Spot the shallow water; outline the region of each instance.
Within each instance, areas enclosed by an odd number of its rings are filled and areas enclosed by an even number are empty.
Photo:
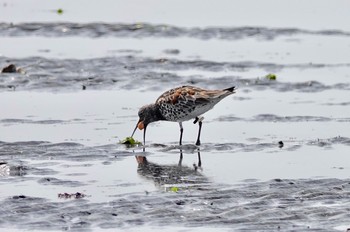
[[[277,1],[266,1],[263,7],[256,0],[247,2],[223,1],[212,8],[202,5],[203,11],[182,11],[178,2],[170,8],[159,1],[153,1],[154,9],[135,1],[125,4],[115,1],[97,6],[93,3],[78,15],[81,1],[62,1],[62,5],[32,0],[27,2],[11,1],[0,1],[0,60],[1,68],[11,63],[22,69],[17,73],[0,73],[0,204],[0,228],[8,231],[37,230],[109,231],[128,230],[196,231],[217,230],[345,231],[349,228],[350,192],[349,166],[350,136],[348,128],[350,117],[349,109],[350,31],[348,21],[347,2],[308,1],[302,9],[290,2],[289,12],[281,13],[286,6]],[[237,86],[237,93],[225,99],[211,111],[205,114],[200,148],[194,145],[198,127],[190,121],[184,123],[184,146],[178,147],[179,127],[177,123],[163,122],[152,123],[147,132],[145,153],[141,147],[128,148],[118,142],[131,134],[137,120],[137,112],[140,106],[153,102],[164,91],[177,85],[195,85],[213,89]],[[264,77],[269,73],[276,73],[277,80],[269,80]],[[190,9],[197,9],[198,1],[185,4]],[[143,134],[138,131],[134,137],[141,142]],[[290,21],[290,15],[297,15],[300,20]],[[61,6],[64,12],[61,16],[55,13]],[[280,20],[272,20],[271,9]],[[140,14],[124,14],[131,9]],[[176,16],[176,12],[183,12],[183,17]],[[110,6],[121,5],[112,11]]]

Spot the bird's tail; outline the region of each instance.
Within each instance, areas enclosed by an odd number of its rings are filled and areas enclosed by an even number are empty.
[[[233,93],[235,89],[235,86],[231,87],[223,90],[228,91]]]

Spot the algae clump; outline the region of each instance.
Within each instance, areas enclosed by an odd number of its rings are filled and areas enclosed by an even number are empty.
[[[265,77],[266,79],[271,80],[276,80],[277,78],[276,74],[274,74],[270,73],[271,74],[267,74]]]
[[[132,137],[127,137],[123,140],[119,142],[122,144],[128,145],[132,146],[141,145],[141,142],[140,142],[136,140]]]

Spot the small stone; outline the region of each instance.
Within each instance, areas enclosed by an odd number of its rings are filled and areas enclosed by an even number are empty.
[[[163,52],[167,54],[176,55],[180,53],[180,50],[176,49],[167,49],[163,51]]]
[[[1,72],[4,73],[16,73],[17,71],[17,69],[15,65],[13,64],[11,64],[3,68]]]
[[[281,148],[285,145],[284,144],[283,141],[279,141],[278,143],[278,147]]]
[[[23,199],[27,197],[24,195],[17,195],[19,196],[14,196],[13,199]]]
[[[185,201],[181,200],[176,200],[175,203],[177,205],[185,205]]]

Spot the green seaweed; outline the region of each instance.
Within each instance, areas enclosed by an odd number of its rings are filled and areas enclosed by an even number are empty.
[[[169,190],[169,191],[174,192],[178,192],[179,190],[179,188],[174,186],[175,187],[171,187]]]
[[[276,80],[277,78],[276,74],[270,73],[271,74],[267,74],[265,77],[266,79],[271,80]]]
[[[128,145],[132,146],[141,145],[142,143],[136,140],[132,137],[127,137],[121,141],[119,142],[122,144]]]

